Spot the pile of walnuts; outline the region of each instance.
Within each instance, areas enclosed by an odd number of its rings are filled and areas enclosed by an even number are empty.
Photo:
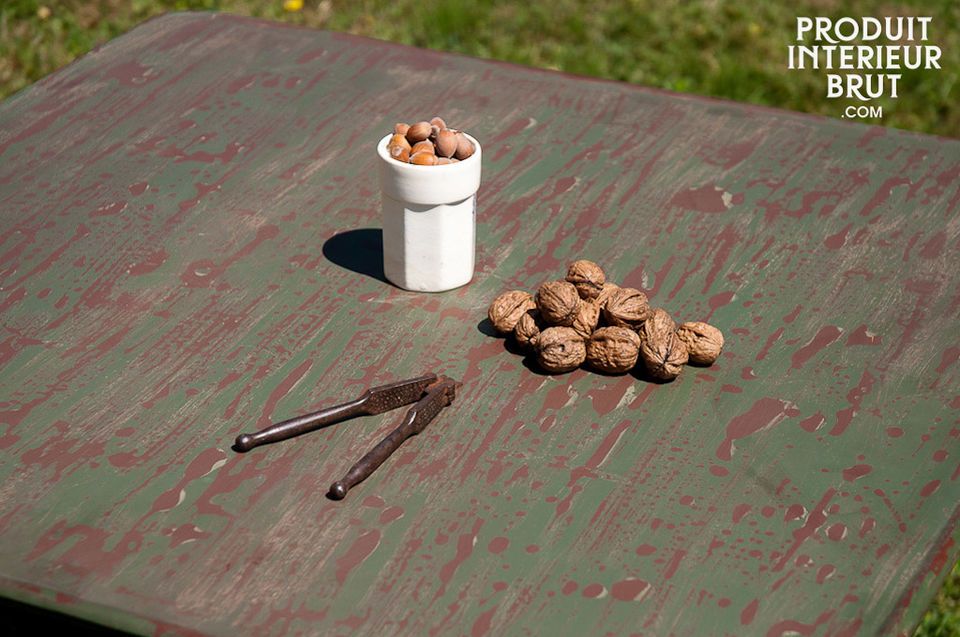
[[[651,307],[645,294],[637,289],[621,287],[607,281],[604,271],[593,261],[579,260],[569,264],[565,280],[547,282],[541,285],[535,295],[519,290],[508,291],[495,298],[488,311],[489,320],[498,333],[512,335],[521,347],[536,354],[539,365],[547,372],[560,373],[571,371],[585,363],[591,368],[604,373],[619,374],[628,372],[640,362],[649,375],[660,380],[672,380],[679,375],[684,364],[711,365],[718,357],[725,341],[719,329],[703,322],[688,322],[678,326],[665,310]]]

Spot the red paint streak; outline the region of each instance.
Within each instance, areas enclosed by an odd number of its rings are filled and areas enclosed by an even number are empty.
[[[600,416],[604,416],[613,411],[617,406],[629,388],[635,384],[634,379],[630,375],[617,379],[615,383],[608,384],[596,389],[592,389],[588,391],[595,412]],[[647,395],[646,389],[654,387],[650,385],[644,390]],[[570,396],[565,396],[566,400]]]
[[[862,521],[860,529],[858,533],[858,537],[862,539],[870,532],[875,528],[876,524],[876,520],[871,517],[867,517]]]
[[[265,402],[258,421],[258,427],[263,428],[270,425],[272,416],[277,403],[302,379],[311,368],[313,363],[313,358],[308,358],[288,374],[273,390]]]
[[[676,550],[667,563],[664,568],[663,575],[663,580],[670,580],[675,574],[681,562],[686,555],[687,551],[680,549]]]
[[[732,459],[734,448],[734,442],[741,439],[774,426],[787,416],[786,412],[791,405],[781,400],[765,397],[756,401],[748,411],[732,419],[726,427],[726,437],[716,450],[716,455],[719,459],[728,461]]]
[[[711,474],[717,477],[724,477],[729,474],[729,470],[724,467],[717,465],[711,465],[709,470]]]
[[[844,480],[852,482],[868,474],[873,470],[872,466],[865,464],[858,464],[842,470],[842,473]]]
[[[818,412],[799,422],[800,427],[806,431],[812,433],[818,430],[825,422],[825,418],[823,414]]]
[[[592,583],[583,588],[582,596],[586,598],[594,599],[600,597],[603,593],[605,589],[601,584],[597,583]]]
[[[490,630],[493,616],[498,609],[498,606],[495,606],[480,614],[472,626],[471,631],[471,637],[482,637],[487,634]]]
[[[620,601],[639,601],[643,597],[650,587],[648,582],[638,579],[627,578],[611,585],[611,594],[612,598]]]
[[[942,256],[946,243],[946,232],[942,230],[933,235],[920,251],[920,257],[927,259],[936,259]]]
[[[751,505],[747,504],[739,504],[734,507],[732,514],[732,520],[734,524],[739,523],[751,510]]]
[[[656,548],[649,544],[640,544],[635,551],[637,555],[641,556],[645,556],[650,555],[656,552]]]
[[[505,537],[499,536],[494,538],[488,543],[488,552],[498,555],[507,549],[509,545],[509,540]]]
[[[127,207],[127,202],[123,200],[103,205],[92,211],[88,214],[92,218],[117,215]]]
[[[705,318],[709,319],[714,314],[716,310],[729,304],[735,296],[735,293],[731,291],[716,293],[708,299],[708,303],[710,310]]]
[[[722,195],[724,191],[710,183],[699,188],[689,189],[675,194],[670,201],[670,204],[682,208],[699,212],[708,213],[721,213],[726,211],[727,207],[724,203]]]
[[[563,585],[561,590],[562,594],[567,596],[577,591],[579,587],[577,583],[573,581],[566,581]]]
[[[903,436],[904,431],[901,427],[892,426],[885,429],[886,433],[889,437],[894,438],[898,438]]]
[[[841,410],[836,413],[837,422],[828,434],[834,436],[839,436],[843,434],[860,408],[863,397],[870,392],[873,386],[875,379],[869,372],[865,370],[857,386],[850,390],[847,395],[847,399],[851,407]]]
[[[837,233],[829,236],[824,239],[824,244],[828,249],[835,250],[840,249],[845,244],[848,232],[852,226],[852,223],[847,225]]]
[[[805,513],[805,509],[802,505],[798,504],[791,504],[786,510],[784,514],[784,521],[790,521],[802,519]]]
[[[791,365],[791,369],[800,369],[809,359],[834,342],[843,334],[842,330],[835,326],[829,325],[821,328],[811,341],[793,354]]]
[[[881,336],[875,334],[871,335],[868,334],[867,326],[864,324],[860,324],[849,336],[846,342],[846,346],[864,345],[869,346],[880,345],[882,342]]]
[[[937,491],[941,485],[941,481],[938,479],[934,479],[926,484],[921,490],[919,494],[923,497],[927,497],[931,495]]]
[[[219,265],[209,259],[204,259],[190,263],[180,277],[188,287],[201,288],[209,287],[217,277],[227,270],[233,263],[253,253],[260,244],[277,236],[280,231],[276,225],[266,224],[257,228],[256,237],[243,246],[235,253],[229,256]],[[198,274],[202,270],[206,271]]]
[[[145,515],[144,519],[158,512],[170,510],[177,506],[180,501],[180,494],[191,482],[209,474],[218,463],[227,457],[225,453],[216,447],[211,447],[200,452],[190,463],[185,470],[183,476],[173,487],[162,493],[156,498],[151,508]],[[111,456],[111,463],[121,460]],[[135,459],[131,464],[135,464],[140,459]]]
[[[799,529],[793,531],[794,542],[773,568],[774,573],[780,571],[789,562],[805,541],[814,535],[819,528],[823,525],[827,518],[826,507],[837,491],[831,488],[826,491],[821,499],[818,503],[810,512],[803,526]]]
[[[152,68],[142,65],[135,61],[128,61],[116,65],[107,70],[106,77],[112,78],[118,80],[122,86],[135,86],[145,84],[158,78],[161,73],[154,73]]]
[[[139,260],[129,267],[128,273],[132,276],[140,276],[154,271],[166,262],[168,254],[162,246],[158,246],[155,250],[148,250]]]
[[[713,236],[711,242],[717,246],[713,259],[712,265],[705,278],[703,287],[701,291],[704,294],[708,293],[713,285],[720,271],[729,258],[732,251],[739,241],[740,237],[736,232],[733,225],[726,225],[721,232]]]
[[[381,524],[387,524],[400,518],[404,515],[404,509],[398,506],[391,506],[386,508],[380,513],[379,520]]]
[[[474,524],[471,532],[460,535],[457,542],[457,547],[455,556],[441,567],[438,574],[441,584],[434,597],[435,600],[441,597],[446,591],[448,585],[458,569],[473,553],[473,544],[480,529],[484,523],[484,519],[477,519]]]
[[[842,523],[835,523],[827,528],[826,534],[829,539],[833,541],[841,541],[845,536],[848,528]]]
[[[790,324],[794,322],[798,316],[802,308],[802,305],[797,305],[791,312],[783,317],[783,321],[788,324]]]
[[[911,184],[910,179],[905,177],[891,177],[884,181],[876,192],[860,212],[860,216],[870,216],[876,208],[888,199],[891,194],[893,188],[897,186]]]
[[[134,196],[140,196],[147,190],[148,186],[148,182],[138,182],[128,186],[128,191]]]
[[[755,617],[759,607],[759,600],[755,598],[742,609],[740,615],[740,621],[741,625],[748,625],[752,623]]]
[[[755,360],[759,361],[765,358],[773,344],[778,341],[784,332],[784,328],[780,327],[771,334],[767,339],[764,345],[756,357]]]
[[[374,551],[379,545],[381,538],[381,534],[379,530],[374,529],[364,533],[358,537],[344,554],[336,560],[336,578],[340,586],[344,584],[351,571],[361,565]]]
[[[170,534],[170,549],[174,548],[186,542],[193,541],[207,537],[211,535],[202,531],[197,527],[192,524],[183,524],[171,530]]]
[[[249,88],[254,85],[256,79],[256,75],[248,75],[236,79],[230,82],[227,86],[226,91],[230,96],[242,90]]]
[[[936,371],[939,374],[944,373],[948,368],[959,360],[960,360],[960,347],[952,346],[945,349],[942,355],[941,361]]]

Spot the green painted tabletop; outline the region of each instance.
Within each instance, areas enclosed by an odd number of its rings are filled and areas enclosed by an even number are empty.
[[[183,13],[151,21],[0,104],[0,594],[147,634],[622,635],[871,635],[908,633],[957,555],[960,484],[960,142],[611,83],[227,16]],[[600,262],[612,280],[639,288],[681,320],[708,320],[724,330],[728,345],[711,368],[689,368],[669,385],[587,372],[543,376],[483,322],[490,299],[509,288],[533,289],[580,256]],[[434,295],[407,293],[383,281],[375,143],[396,122],[438,115],[482,140],[484,180],[479,193],[476,279],[460,290]],[[325,498],[328,486],[400,419],[403,411],[355,420],[241,455],[230,449],[238,433],[357,396],[363,389],[431,371],[463,381],[457,401],[341,503]]]

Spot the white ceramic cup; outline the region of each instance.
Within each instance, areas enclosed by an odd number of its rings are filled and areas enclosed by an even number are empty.
[[[378,144],[383,224],[384,273],[387,279],[399,287],[410,291],[441,292],[468,284],[473,277],[475,253],[476,197],[481,177],[481,147],[473,137],[465,135],[474,144],[475,152],[470,158],[452,164],[425,166],[403,163],[390,157],[387,147],[391,135],[386,135]]]

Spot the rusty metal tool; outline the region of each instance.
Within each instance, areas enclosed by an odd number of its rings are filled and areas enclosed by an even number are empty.
[[[244,433],[237,437],[234,446],[235,451],[245,452],[261,445],[282,441],[356,416],[380,414],[417,401],[422,397],[428,386],[438,380],[436,374],[429,374],[419,377],[369,389],[356,399],[351,401],[277,423],[254,433]]]
[[[329,493],[330,497],[338,500],[343,499],[351,488],[368,477],[408,438],[421,432],[437,415],[445,407],[452,403],[455,397],[456,390],[460,384],[442,375],[436,382],[427,387],[425,394],[407,413],[400,425],[389,434],[355,464],[351,468],[342,479],[332,484]]]
[[[331,487],[328,495],[333,499],[342,500],[351,488],[368,477],[409,437],[420,433],[437,415],[440,411],[454,400],[459,383],[445,376],[429,374],[419,377],[369,389],[355,400],[280,422],[254,433],[243,433],[235,439],[234,449],[239,452],[246,452],[258,446],[288,439],[356,416],[380,414],[408,404],[415,403],[408,411],[401,424],[349,469],[344,478],[334,483]]]

